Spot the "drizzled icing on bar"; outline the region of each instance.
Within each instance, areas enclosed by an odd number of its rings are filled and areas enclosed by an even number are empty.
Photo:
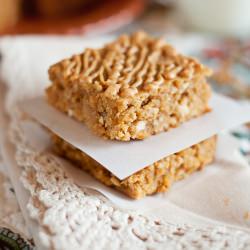
[[[209,69],[198,62],[195,59],[178,54],[174,48],[160,39],[151,38],[143,32],[138,32],[131,35],[122,35],[115,41],[106,45],[100,49],[87,49],[81,54],[72,56],[71,58],[63,60],[58,68],[58,64],[53,65],[49,71],[52,82],[58,74],[58,70],[63,73],[63,78],[73,85],[75,81],[93,86],[94,90],[100,92],[104,91],[106,95],[114,98],[115,96],[128,97],[138,93],[138,89],[147,91],[152,90],[156,90],[161,84],[167,84],[171,81],[176,81],[177,86],[181,82],[190,80],[199,75],[205,76],[211,73]]]

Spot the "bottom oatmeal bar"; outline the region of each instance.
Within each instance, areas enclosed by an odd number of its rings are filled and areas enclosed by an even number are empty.
[[[52,138],[55,150],[57,154],[70,160],[78,166],[89,173],[104,184],[119,190],[132,198],[137,199],[144,197],[144,196],[168,190],[173,182],[184,178],[193,172],[201,169],[206,165],[212,162],[215,154],[216,144],[216,136],[212,137],[179,152],[171,155],[160,160],[151,165],[148,166],[123,180],[120,180],[96,161],[84,153],[54,134],[53,133]]]

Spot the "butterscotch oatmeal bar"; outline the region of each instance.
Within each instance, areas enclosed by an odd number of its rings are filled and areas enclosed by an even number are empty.
[[[159,39],[154,39],[142,32],[129,35],[123,35],[113,42],[100,49],[86,49],[83,53],[64,60],[50,67],[49,76],[52,84],[47,90],[47,98],[50,104],[78,120],[87,124],[96,134],[112,139],[127,141],[131,139],[142,139],[177,126],[190,119],[201,115],[209,110],[208,103],[210,96],[210,89],[205,78],[211,74],[210,70],[194,59],[177,53],[174,48]]]
[[[185,178],[193,172],[201,169],[206,165],[212,162],[215,153],[216,143],[216,138],[215,136],[205,140],[193,146],[164,158],[152,164],[123,180],[120,180],[101,165],[83,152],[77,149],[53,133],[52,138],[54,144],[55,152],[61,156],[70,160],[78,166],[106,185],[121,191],[130,197],[136,199],[142,198],[142,197],[156,193],[163,192],[169,189],[172,183],[178,180]]]

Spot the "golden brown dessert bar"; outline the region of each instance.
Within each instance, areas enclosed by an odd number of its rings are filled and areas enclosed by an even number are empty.
[[[50,67],[49,76],[52,84],[47,90],[47,98],[50,104],[78,120],[85,123],[97,134],[107,138],[126,141],[133,139],[143,139],[151,135],[173,128],[190,119],[201,115],[209,110],[208,103],[210,96],[210,89],[205,78],[211,74],[210,70],[192,58],[179,54],[169,45],[162,40],[152,38],[142,32],[129,35],[124,35],[100,49],[86,49],[83,53],[64,60]]]
[[[216,138],[215,136],[205,140],[193,146],[164,158],[130,176],[124,180],[120,180],[101,165],[93,159],[81,151],[77,149],[56,135],[52,134],[52,139],[54,143],[54,147],[57,154],[70,160],[78,166],[106,185],[121,191],[131,198],[138,199],[151,194],[167,191],[172,183],[176,181],[184,178],[193,172],[201,169],[206,165],[212,162],[215,153],[216,145]]]

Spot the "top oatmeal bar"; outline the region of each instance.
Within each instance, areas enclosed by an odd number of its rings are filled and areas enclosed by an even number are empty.
[[[153,38],[142,32],[138,32],[131,35],[123,35],[113,42],[99,49],[86,49],[83,53],[61,61],[50,67],[49,76],[52,83],[46,90],[48,100],[50,104],[78,120],[84,123],[98,135],[111,139],[126,141],[133,139],[143,139],[151,135],[173,128],[190,119],[201,115],[209,110],[208,103],[210,96],[210,88],[206,81],[206,77],[210,75],[211,71],[196,60],[177,53],[174,48],[167,44],[163,40]]]

